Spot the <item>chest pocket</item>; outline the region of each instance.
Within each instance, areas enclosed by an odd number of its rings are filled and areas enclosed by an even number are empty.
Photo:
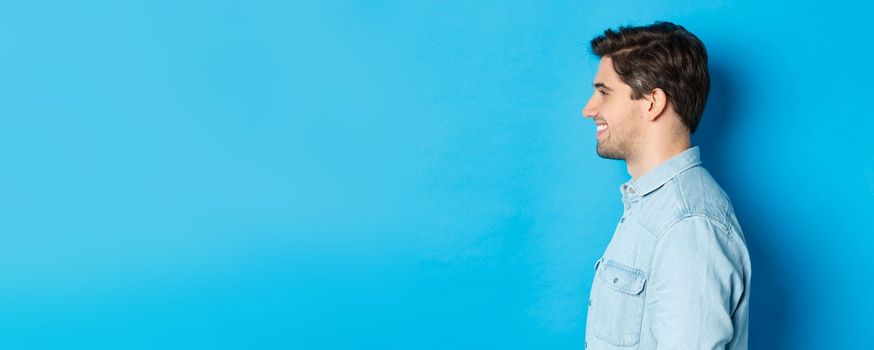
[[[631,346],[639,343],[644,304],[644,290],[647,278],[646,274],[642,271],[613,260],[603,260],[596,264],[596,292],[593,296],[591,310],[593,317],[592,332],[596,337],[616,346]]]

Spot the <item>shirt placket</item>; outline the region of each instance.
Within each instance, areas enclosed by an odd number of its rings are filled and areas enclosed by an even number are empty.
[[[635,189],[630,186],[625,186],[622,196],[623,208],[623,214],[619,221],[620,225],[624,223],[631,214],[632,210],[634,206],[640,199]]]

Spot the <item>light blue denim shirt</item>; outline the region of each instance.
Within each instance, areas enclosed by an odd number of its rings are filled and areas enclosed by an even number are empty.
[[[595,276],[590,295],[586,328],[586,348],[594,349],[747,349],[751,265],[744,237],[728,197],[707,171],[700,165],[699,147],[693,147],[664,162],[635,181],[628,181],[620,187],[624,213],[604,254],[595,264]]]

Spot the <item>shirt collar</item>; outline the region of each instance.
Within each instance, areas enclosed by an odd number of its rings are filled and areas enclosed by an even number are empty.
[[[700,152],[697,145],[684,151],[652,169],[637,180],[630,180],[620,186],[620,191],[624,197],[644,196],[660,187],[683,171],[700,164]]]

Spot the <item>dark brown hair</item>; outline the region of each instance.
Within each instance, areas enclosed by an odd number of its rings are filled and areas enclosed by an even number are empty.
[[[707,54],[703,43],[694,35],[683,27],[669,22],[659,22],[646,26],[622,26],[616,31],[609,29],[591,41],[592,52],[599,57],[611,57],[615,71],[622,81],[632,88],[632,99],[636,100],[656,88],[661,88],[664,92],[690,133],[694,133],[700,121],[709,91],[710,81],[707,65]]]

